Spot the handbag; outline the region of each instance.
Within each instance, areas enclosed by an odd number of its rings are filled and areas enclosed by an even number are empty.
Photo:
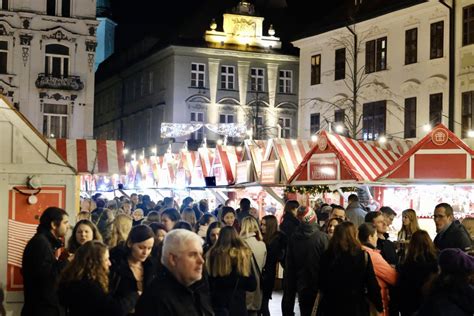
[[[374,304],[365,296],[365,299],[368,305],[369,309],[369,315],[372,316],[378,316],[379,314]],[[365,250],[364,252],[365,265],[366,271],[368,268],[368,254]],[[365,288],[365,294],[369,293],[368,292],[367,288]]]

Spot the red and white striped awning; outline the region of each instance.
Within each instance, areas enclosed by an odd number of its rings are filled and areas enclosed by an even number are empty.
[[[78,173],[103,174],[126,174],[125,167],[125,163],[123,151],[124,147],[124,141],[98,140],[74,139],[48,139],[49,142],[56,150],[70,165],[76,169]]]
[[[366,143],[392,152],[401,156],[410,150],[410,148],[414,146],[415,142],[411,140],[399,139],[394,139],[381,143],[383,142],[377,141],[368,141],[364,143]]]
[[[216,175],[216,180],[219,184],[231,184],[235,183],[236,171],[236,167],[237,163],[241,161],[241,150],[237,150],[237,147],[233,146],[221,145],[217,145],[215,150],[215,154],[212,167],[212,175]],[[216,173],[218,173],[224,180],[220,183]],[[223,171],[225,173],[220,173]],[[218,171],[216,170],[221,169]]]
[[[267,147],[267,151],[264,157],[264,160],[270,160],[272,153],[276,154],[276,159],[280,160],[286,179],[289,179],[294,173],[296,169],[300,164],[303,160],[306,154],[310,151],[314,144],[314,143],[309,140],[301,140],[279,139],[272,139]]]
[[[188,150],[180,152],[179,159],[176,174],[176,178],[175,182],[178,187],[185,187],[191,184],[192,173],[193,173],[195,162],[199,154],[195,151],[186,151]]]

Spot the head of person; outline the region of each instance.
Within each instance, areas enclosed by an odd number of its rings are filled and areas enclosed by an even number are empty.
[[[165,197],[162,204],[164,208],[173,208],[174,206],[174,199],[171,197]]]
[[[263,239],[257,220],[252,216],[246,216],[243,220],[242,218],[240,235],[244,237],[249,236],[255,236],[256,240],[262,241]]]
[[[358,231],[358,238],[361,243],[366,245],[370,245],[374,247],[376,247],[378,238],[377,232],[375,226],[370,223],[363,223],[359,226]]]
[[[435,247],[429,235],[426,231],[422,230],[418,230],[414,232],[407,247],[407,252],[405,260],[405,263],[420,263],[431,262],[436,261],[437,256],[437,252]]]
[[[261,226],[261,230],[263,237],[264,242],[268,245],[278,231],[278,221],[275,215],[267,215],[262,218],[260,228]]]
[[[163,242],[164,238],[167,232],[166,229],[166,227],[161,223],[154,222],[148,225],[152,229],[154,236],[155,241],[154,245],[157,245]]]
[[[174,226],[181,218],[180,213],[174,208],[167,208],[162,211],[161,216],[161,223],[164,224],[168,232],[172,230]]]
[[[313,224],[317,223],[317,218],[316,214],[312,209],[311,207],[303,206],[299,206],[299,208],[297,210],[297,217],[300,221],[301,223],[306,224]]]
[[[142,203],[145,205],[146,205],[151,202],[151,199],[149,195],[143,195],[142,199]]]
[[[182,220],[178,220],[180,221],[176,222],[173,228],[173,230],[178,229],[184,229],[190,231],[194,231],[193,228],[189,222]]]
[[[155,237],[153,232],[151,228],[145,225],[137,225],[131,230],[127,239],[126,244],[128,252],[128,257],[129,261],[136,262],[144,262],[149,256],[153,247]]]
[[[56,207],[48,207],[42,214],[40,218],[40,222],[38,228],[38,230],[48,231],[52,233],[56,238],[64,237],[67,233],[69,228],[69,218],[67,212],[63,209]]]
[[[385,219],[383,215],[380,211],[375,211],[377,212],[368,212],[365,217],[365,222],[373,224],[375,227],[379,236],[387,232],[387,225],[385,221]]]
[[[163,244],[161,262],[170,272],[176,279],[180,283],[184,286],[188,287],[202,278],[202,272],[204,261],[203,257],[202,238],[192,232],[182,229],[177,229],[168,233],[165,237]]]
[[[193,209],[188,207],[188,208],[183,209],[181,216],[182,220],[186,221],[187,222],[194,228],[197,222],[197,221],[195,213]]]
[[[251,207],[249,211],[249,214],[255,218],[258,219],[259,217],[258,211],[255,207]]]
[[[456,248],[448,248],[441,251],[438,261],[441,272],[441,274],[448,275],[454,275],[469,276],[474,273],[474,256],[467,254],[460,249]]]
[[[160,221],[160,216],[158,212],[156,211],[150,211],[144,220],[148,225],[152,223],[159,223]]]
[[[97,282],[105,293],[108,293],[109,277],[108,277],[110,264],[108,247],[100,241],[94,240],[87,242],[76,251],[74,258],[65,268],[62,272],[60,278],[60,283],[65,283],[73,281],[80,281],[86,279]]]
[[[216,217],[212,214],[211,213],[207,213],[202,215],[198,222],[199,226],[205,226],[209,225],[214,222],[216,221]]]
[[[249,212],[250,210],[251,205],[251,201],[250,200],[246,198],[242,198],[239,204],[241,213],[242,212]]]
[[[198,204],[199,211],[203,213],[207,213],[209,210],[209,204],[207,199],[201,199]]]
[[[235,208],[236,202],[234,199],[227,199],[224,204],[224,206],[229,206],[233,208]]]
[[[128,215],[124,214],[118,214],[114,219],[112,226],[111,239],[109,245],[111,248],[122,242],[125,242],[132,228],[133,222],[132,218]]]
[[[96,207],[98,208],[102,208],[106,207],[107,203],[105,199],[101,198],[98,198],[96,201]]]
[[[334,217],[336,218],[331,218],[327,221],[326,230],[327,235],[328,233],[329,238],[333,238],[332,237],[334,233],[335,227],[343,222],[344,221],[340,218]]]
[[[393,221],[397,214],[396,213],[391,207],[387,206],[382,206],[380,209],[380,213],[381,211],[384,216],[384,217],[388,226],[391,226],[393,222]]]
[[[221,217],[221,221],[227,226],[233,226],[236,219],[236,215],[235,210],[231,207],[226,206],[222,207]]]
[[[215,244],[216,240],[217,241],[222,227],[224,227],[222,223],[217,221],[216,221],[212,223],[211,223],[208,228],[206,234],[206,244],[210,246]]]
[[[132,216],[135,221],[139,221],[144,219],[144,213],[143,209],[139,208],[138,208],[133,211]]]
[[[334,231],[333,237],[330,239],[328,249],[329,253],[333,256],[337,256],[344,253],[348,253],[354,255],[361,249],[361,245],[357,237],[357,229],[353,223],[349,222],[342,222],[341,224],[337,225]]]
[[[138,194],[134,193],[133,192],[130,196],[130,200],[133,204],[134,205],[136,206],[139,202],[139,199]]]
[[[89,220],[91,219],[91,215],[90,211],[88,211],[82,210],[84,211],[80,211],[76,217],[76,220],[80,221],[81,220]]]
[[[346,221],[346,215],[345,210],[342,206],[336,205],[334,206],[333,206],[331,211],[330,214],[329,218],[338,218],[344,221],[345,219]]]
[[[437,232],[443,231],[445,229],[454,221],[453,209],[450,204],[446,203],[441,203],[437,205],[436,205],[433,216]]]
[[[348,198],[348,203],[350,204],[354,202],[359,202],[359,199],[357,195],[355,194],[350,194]]]
[[[68,242],[68,251],[71,253],[75,253],[78,248],[83,245],[87,242],[93,240],[97,240],[102,242],[102,237],[95,224],[88,220],[81,220],[76,223],[73,229],[71,236]]]
[[[291,214],[296,217],[297,210],[300,205],[297,200],[289,200],[285,203],[284,210],[284,214]]]
[[[414,209],[407,209],[402,212],[402,229],[411,235],[412,234],[416,231],[419,230],[419,227],[417,219],[417,215]]]
[[[189,207],[193,204],[194,200],[193,198],[188,196],[189,197],[184,198],[182,202],[182,204],[183,208],[188,207]]]

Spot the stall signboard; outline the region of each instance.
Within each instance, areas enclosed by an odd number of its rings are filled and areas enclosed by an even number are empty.
[[[334,158],[321,158],[319,159],[313,159],[309,161],[309,180],[338,180],[337,160]]]
[[[238,162],[236,165],[236,182],[237,184],[251,182],[251,161],[241,161],[243,162]]]
[[[280,161],[278,160],[273,160],[269,161],[262,161],[261,168],[261,178],[260,180],[261,184],[274,184],[279,182],[278,175],[278,168]]]

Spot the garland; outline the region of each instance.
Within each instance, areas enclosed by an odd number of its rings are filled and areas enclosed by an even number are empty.
[[[287,186],[284,191],[286,193],[292,193],[315,195],[323,193],[337,192],[339,190],[333,190],[329,189],[329,186],[325,185],[315,185],[313,186]],[[356,187],[343,187],[339,188],[342,192],[352,192],[356,191]]]

